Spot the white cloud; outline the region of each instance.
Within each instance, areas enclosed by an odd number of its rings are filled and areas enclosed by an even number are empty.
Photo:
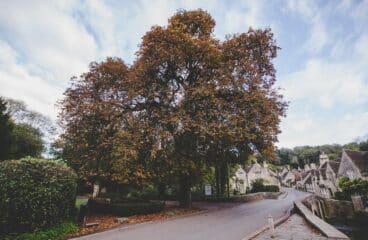
[[[367,126],[368,120],[368,111],[366,112],[349,112],[343,115],[331,118],[321,118],[317,112],[314,116],[306,114],[293,114],[286,119],[282,124],[283,132],[279,138],[280,143],[277,145],[284,147],[290,147],[306,145],[316,146],[317,145],[338,143],[343,144],[353,141],[358,137],[365,136],[368,132]]]
[[[281,84],[285,90],[286,98],[291,101],[298,101],[302,100],[308,103],[327,108],[335,107],[340,104],[345,105],[354,105],[368,102],[368,83],[367,79],[368,75],[363,67],[356,62],[340,62],[330,63],[320,59],[313,59],[308,61],[305,67],[297,72],[291,73],[285,76],[281,76]]]
[[[323,18],[326,14],[323,9],[319,6],[313,1],[307,1],[289,0],[288,5],[289,9],[299,14],[305,22],[310,26],[309,31],[309,37],[303,44],[303,48],[311,53],[319,53],[328,43],[328,39],[332,36],[329,36],[324,18]]]
[[[141,0],[128,2],[114,1],[75,1],[71,0],[52,2],[36,1],[14,1],[0,2],[0,95],[23,100],[33,109],[48,115],[55,119],[56,115],[55,102],[60,99],[72,75],[78,75],[88,69],[88,64],[92,61],[100,61],[110,55],[120,57],[132,64],[142,36],[154,25],[166,25],[168,18],[181,8],[190,9],[202,8],[210,12],[217,22],[215,30],[216,36],[222,39],[227,34],[247,31],[250,26],[255,28],[271,26],[276,35],[284,34],[282,40],[289,36],[298,36],[298,32],[290,34],[288,25],[281,25],[290,14],[282,9],[282,3],[278,2],[271,4],[267,1],[241,1],[237,2],[180,0],[176,1],[166,0]],[[317,54],[318,58],[310,59],[306,56],[300,60],[302,68],[293,63],[283,62],[284,66],[291,64],[292,72],[279,76],[280,84],[285,90],[286,99],[292,101],[288,117],[282,123],[283,133],[280,137],[282,145],[289,146],[337,141],[341,141],[362,135],[367,125],[367,111],[346,111],[339,115],[332,111],[341,107],[354,109],[368,103],[368,72],[365,65],[368,59],[368,32],[364,29],[368,14],[368,1],[363,1],[357,4],[348,1],[340,2],[334,10],[318,5],[313,1],[299,1],[289,0],[287,6],[307,27],[308,39],[296,39],[301,45],[301,49],[306,50],[302,55]],[[342,13],[348,11],[354,21],[351,29],[343,29],[346,36],[336,38],[332,22],[328,22],[328,14],[336,10]],[[329,111],[338,120],[332,123],[319,118],[314,109]],[[297,107],[304,104],[306,112],[301,114]],[[348,133],[336,134],[339,128],[346,128]],[[324,56],[320,53],[332,46],[330,53]],[[349,116],[357,119],[353,127],[350,121]],[[300,49],[299,45],[288,49]]]
[[[19,58],[14,50],[4,42],[0,40],[0,64],[1,68],[0,73],[0,95],[25,101],[32,109],[55,118],[56,112],[54,105],[61,96],[62,89],[51,84],[38,76],[30,74],[25,67],[19,64]]]

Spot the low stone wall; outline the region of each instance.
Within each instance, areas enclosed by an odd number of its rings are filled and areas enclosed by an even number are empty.
[[[302,215],[308,222],[321,231],[324,235],[330,239],[349,239],[346,235],[335,228],[331,225],[327,223],[320,218],[315,215],[300,201],[297,201],[293,203],[298,213]]]
[[[245,196],[235,197],[232,200],[232,201],[237,202],[248,202],[261,200],[266,199],[276,199],[285,192],[259,192],[257,193],[252,193],[244,195]]]
[[[345,201],[330,199],[323,198],[311,195],[303,200],[303,204],[310,210],[320,217],[327,219],[350,219],[354,217],[354,211],[352,202],[349,201]]]

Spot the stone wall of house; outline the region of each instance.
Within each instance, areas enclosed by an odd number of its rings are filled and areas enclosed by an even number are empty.
[[[322,199],[321,197],[322,203],[323,201],[324,214],[327,219],[338,218],[342,219],[349,218],[353,218],[354,216],[354,211],[352,202],[348,201],[343,201],[331,199]]]
[[[315,214],[320,217],[326,219],[350,219],[354,217],[354,210],[352,202],[348,201],[343,201],[337,200],[318,197],[314,195],[311,195],[303,200],[303,204]]]

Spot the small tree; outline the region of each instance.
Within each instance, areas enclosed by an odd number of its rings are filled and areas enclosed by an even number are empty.
[[[10,149],[10,159],[19,159],[23,157],[29,156],[34,157],[40,157],[43,151],[44,147],[42,137],[40,131],[26,124],[15,124],[12,133],[12,143]]]
[[[10,117],[7,110],[7,105],[6,101],[2,98],[0,96],[0,161],[5,160],[10,158],[10,151],[12,135],[11,135],[14,125],[10,119]]]

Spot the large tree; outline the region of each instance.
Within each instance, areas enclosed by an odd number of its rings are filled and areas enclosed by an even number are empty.
[[[129,162],[137,158],[138,153],[136,145],[139,145],[141,141],[139,132],[133,132],[138,129],[136,119],[125,107],[129,106],[126,102],[128,97],[127,90],[129,86],[128,73],[128,69],[124,62],[118,58],[107,58],[106,61],[99,63],[94,62],[90,64],[90,68],[89,72],[83,74],[78,78],[73,76],[71,86],[64,93],[65,97],[60,103],[61,108],[60,121],[64,131],[56,145],[62,149],[61,156],[72,167],[78,172],[81,179],[94,183],[114,180],[121,183],[132,182],[133,176],[137,176],[134,180],[144,178],[143,170],[139,169],[138,161],[133,164]]]
[[[66,131],[63,135],[65,159],[83,176],[105,176],[117,181],[134,180],[135,174],[127,174],[133,172],[139,173],[146,172],[151,180],[160,185],[171,176],[180,186],[179,196],[182,206],[188,207],[191,203],[191,187],[200,178],[205,166],[215,166],[217,171],[222,173],[221,179],[227,177],[228,163],[244,163],[251,154],[261,154],[272,158],[279,128],[280,117],[284,115],[286,105],[274,84],[276,80],[272,59],[276,57],[278,48],[269,29],[263,30],[250,30],[246,33],[231,36],[223,43],[213,36],[215,21],[208,13],[202,10],[188,11],[181,10],[170,18],[167,26],[155,26],[143,36],[143,40],[137,53],[137,58],[129,70],[120,60],[110,59],[99,64],[93,62],[89,72],[72,80],[72,86],[65,93],[65,99],[61,102],[62,108],[61,119]]]
[[[167,27],[153,27],[144,37],[135,63],[132,68],[134,75],[131,91],[137,100],[137,109],[146,120],[147,135],[156,140],[158,148],[173,142],[172,152],[179,174],[180,192],[183,206],[190,206],[190,189],[201,166],[208,160],[213,161],[219,168],[227,170],[227,162],[234,154],[240,162],[246,160],[249,155],[256,152],[273,157],[274,147],[279,131],[280,116],[284,115],[286,105],[282,100],[282,96],[274,89],[275,75],[272,59],[276,57],[277,49],[270,30],[250,30],[246,33],[233,36],[221,44],[212,34],[215,22],[207,12],[199,10],[197,11],[180,11],[170,19]]]

